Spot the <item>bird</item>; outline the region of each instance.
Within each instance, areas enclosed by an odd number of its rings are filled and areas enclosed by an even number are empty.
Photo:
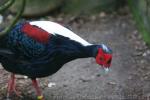
[[[3,36],[3,38],[0,38],[0,61],[5,70],[6,70],[11,73],[11,76],[9,82],[8,80],[7,97],[8,99],[12,92],[15,92],[17,96],[18,95],[20,94],[17,92],[15,85],[16,87],[15,80],[16,80],[15,75],[18,74],[28,76],[32,81],[33,86],[35,89],[37,95],[37,99],[40,100],[44,100],[44,97],[38,83],[37,78],[41,78],[44,77],[49,76],[57,72],[66,63],[79,58],[86,58],[91,57],[95,58],[97,64],[101,66],[106,72],[108,71],[111,65],[112,59],[112,49],[107,46],[104,44],[93,44],[88,42],[79,36],[69,29],[58,23],[50,21],[24,21],[16,24],[8,33]]]

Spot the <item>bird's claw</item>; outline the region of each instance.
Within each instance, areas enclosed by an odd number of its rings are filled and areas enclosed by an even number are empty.
[[[22,93],[20,92],[15,89],[13,89],[14,93],[19,97],[21,98],[24,97],[20,94]]]
[[[8,87],[7,96],[8,100],[9,100],[10,95],[14,92],[18,97],[22,98],[24,96],[22,96],[20,91],[19,93],[16,89],[15,76],[13,73],[11,76],[11,78],[8,83]]]
[[[11,100],[10,97],[12,93],[13,93],[20,98],[24,98],[23,97],[21,94],[21,92],[19,92],[15,89],[14,88],[11,92],[7,93],[7,99],[5,100]]]

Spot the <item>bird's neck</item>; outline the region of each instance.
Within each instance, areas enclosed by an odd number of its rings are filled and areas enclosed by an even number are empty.
[[[97,45],[92,45],[84,46],[78,45],[76,49],[71,51],[65,51],[68,53],[65,54],[64,55],[68,54],[67,55],[66,57],[65,55],[65,59],[63,55],[63,59],[65,62],[65,63],[70,61],[73,60],[80,58],[85,58],[94,57],[95,59],[97,52]]]
[[[97,53],[97,45],[87,45],[89,46],[84,46],[84,51],[83,49],[82,54],[81,57],[82,55],[81,59],[82,58],[95,57]]]

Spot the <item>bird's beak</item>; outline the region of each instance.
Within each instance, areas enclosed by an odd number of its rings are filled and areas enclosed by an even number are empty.
[[[109,68],[104,68],[105,73],[107,74],[109,72]]]
[[[102,69],[101,74],[106,75],[104,74],[108,74],[109,70],[109,68],[108,67],[104,67],[104,65],[102,65]]]

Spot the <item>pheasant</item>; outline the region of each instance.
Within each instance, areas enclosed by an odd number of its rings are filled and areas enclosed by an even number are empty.
[[[86,41],[80,37],[70,30],[59,24],[54,22],[48,21],[30,21],[32,22],[24,21],[26,22],[21,22],[15,25],[10,32],[4,35],[0,40],[0,61],[3,66],[7,71],[11,72],[11,76],[8,85],[7,97],[9,97],[12,92],[14,92],[18,95],[19,95],[15,88],[15,74],[25,75],[29,77],[32,81],[32,82],[37,94],[37,98],[40,100],[44,100],[44,98],[40,88],[36,79],[39,78],[45,77],[51,75],[55,73],[66,63],[75,59],[82,58],[93,57],[96,59],[96,63],[102,66],[102,68],[106,71],[108,71],[111,64],[112,58],[112,51],[110,48],[103,44],[95,45],[97,44],[92,44]]]

